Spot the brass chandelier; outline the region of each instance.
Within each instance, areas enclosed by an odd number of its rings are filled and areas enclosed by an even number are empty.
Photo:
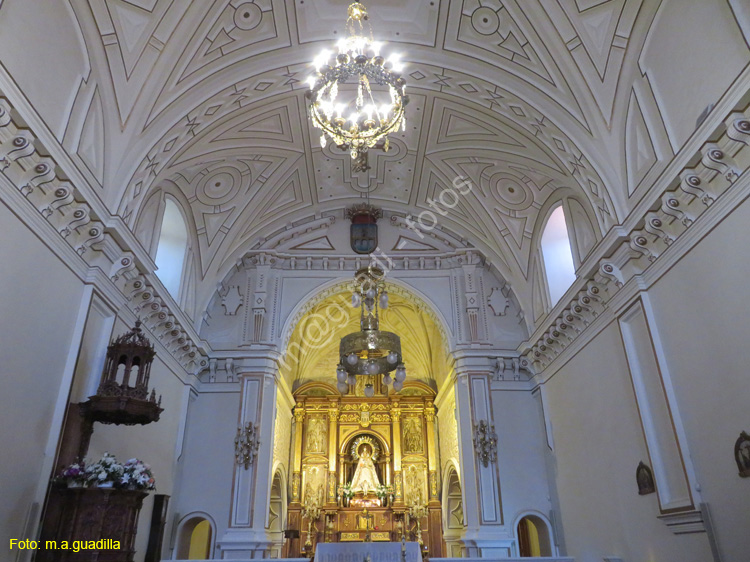
[[[366,9],[361,2],[355,1],[349,6],[347,24],[349,36],[338,41],[338,54],[328,50],[322,51],[314,61],[316,71],[308,80],[310,88],[306,94],[309,101],[310,114],[314,126],[322,130],[321,145],[325,147],[328,139],[349,152],[354,162],[354,171],[367,170],[367,150],[378,145],[388,152],[389,146],[388,135],[406,127],[405,108],[410,99],[404,93],[405,81],[401,76],[402,65],[397,54],[391,55],[387,60],[381,55],[382,43],[374,41]],[[351,79],[357,82],[354,91],[345,91],[345,84]]]
[[[345,393],[356,384],[356,376],[383,375],[382,382],[386,387],[392,384],[396,393],[402,389],[407,372],[402,361],[400,337],[394,333],[379,330],[379,310],[388,308],[388,296],[383,279],[385,275],[382,269],[371,265],[356,272],[352,298],[352,307],[360,309],[360,331],[349,334],[342,338],[340,344],[340,361],[337,368],[337,386],[340,392]],[[374,387],[372,383],[367,383],[364,390],[366,398],[374,396]],[[395,370],[394,377],[389,374]]]

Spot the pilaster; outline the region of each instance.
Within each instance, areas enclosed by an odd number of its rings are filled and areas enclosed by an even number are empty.
[[[239,372],[241,387],[241,400],[238,423],[241,428],[250,422],[257,428],[259,444],[254,462],[247,467],[235,463],[230,512],[230,525],[224,535],[218,542],[224,560],[240,557],[262,558],[267,556],[272,542],[266,531],[266,517],[270,500],[270,488],[273,453],[275,411],[277,388],[277,373],[274,361],[269,360],[255,360],[251,366],[244,366]]]
[[[454,354],[456,361],[455,389],[462,491],[466,529],[463,540],[468,557],[509,557],[516,552],[516,543],[512,529],[504,525],[499,471],[496,456],[490,455],[486,463],[477,454],[475,443],[476,427],[484,421],[492,428],[495,422],[491,404],[490,385],[493,373],[492,359],[478,352],[459,351]]]

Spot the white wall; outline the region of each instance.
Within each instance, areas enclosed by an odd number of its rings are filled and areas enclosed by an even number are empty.
[[[544,453],[546,439],[537,403],[530,391],[506,391],[493,390],[491,394],[495,428],[498,438],[498,461],[504,522],[513,535],[516,531],[513,526],[520,514],[531,512],[547,517],[552,506],[549,498],[550,492],[547,482]]]
[[[78,344],[72,341],[84,285],[0,202],[0,224],[2,228],[0,239],[0,284],[3,294],[0,304],[0,378],[2,385],[0,396],[0,441],[2,448],[0,459],[0,489],[2,493],[0,504],[0,536],[7,538],[20,538],[24,536],[24,528],[39,480],[46,477],[41,471],[54,411],[70,347]]]
[[[750,432],[750,386],[748,376],[750,361],[750,320],[746,303],[750,276],[750,256],[745,249],[750,236],[750,204],[746,201],[661,279],[650,293],[655,317],[688,439],[690,452],[704,499],[709,505],[719,544],[725,561],[745,560],[750,549],[750,479],[739,478],[733,454],[734,443],[742,430]]]
[[[750,387],[747,383],[747,366],[750,362],[750,326],[745,303],[750,270],[750,258],[742,247],[750,237],[750,202],[743,203],[649,290],[653,327],[661,340],[662,372],[671,379],[676,401],[671,405],[673,415],[680,415],[688,444],[682,455],[692,462],[703,502],[708,502],[718,545],[724,561],[744,560],[750,545],[750,510],[750,480],[739,478],[732,447],[741,431],[750,431]],[[663,559],[701,562],[711,559],[706,534],[673,536],[656,516],[659,512],[656,495],[638,497],[634,469],[647,452],[619,329],[614,321],[552,377],[545,385],[547,404],[554,432],[556,466],[563,525],[569,553],[579,560],[597,560],[610,553],[628,560]]]
[[[660,513],[656,495],[639,496],[635,477],[636,468],[641,460],[648,463],[648,455],[618,326],[614,321],[545,384],[545,402],[553,430],[558,491],[561,509],[561,521],[569,554],[579,562],[600,562],[604,556],[618,556],[628,561],[653,560],[680,560],[686,562],[706,562],[712,558],[705,534],[675,536],[656,516]]]
[[[179,467],[180,475],[172,509],[181,519],[193,512],[208,513],[218,525],[213,540],[223,536],[229,520],[234,466],[234,439],[237,430],[240,405],[240,384],[223,383],[229,392],[202,392],[190,401],[183,453]]]

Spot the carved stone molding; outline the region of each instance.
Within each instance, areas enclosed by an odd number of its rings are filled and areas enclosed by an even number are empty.
[[[606,309],[616,294],[631,280],[641,276],[658,262],[671,246],[683,238],[701,216],[738,182],[750,167],[750,106],[741,112],[737,111],[727,115],[718,140],[705,143],[697,153],[692,161],[697,163],[678,172],[653,207],[638,220],[635,227],[615,238],[608,248],[599,254],[605,256],[590,273],[576,281],[577,291],[560,313],[547,319],[545,328],[539,329],[528,350],[522,355],[520,366],[538,374],[548,367]]]
[[[96,214],[73,184],[62,178],[58,163],[44,154],[41,144],[32,131],[18,124],[12,117],[12,108],[7,99],[0,97],[0,172],[14,185],[27,201],[55,230],[64,241],[93,269],[100,268],[126,299],[132,312],[141,319],[148,330],[188,372],[198,372],[207,366],[207,360],[198,349],[197,336],[188,333],[193,328],[183,326],[177,318],[179,314],[172,311],[169,296],[165,299],[151,281],[153,273],[145,274],[139,269],[133,253]]]

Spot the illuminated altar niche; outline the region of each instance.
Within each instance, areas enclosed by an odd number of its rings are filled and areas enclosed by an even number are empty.
[[[280,365],[280,375],[295,393],[301,384],[318,381],[332,385],[332,391],[337,394],[335,374],[339,359],[339,342],[343,336],[360,330],[359,310],[351,308],[351,283],[344,283],[326,291],[326,296],[314,299],[305,306],[285,345],[284,358]],[[386,288],[389,294],[389,307],[380,312],[381,329],[397,333],[401,338],[402,352],[408,373],[407,380],[424,382],[436,392],[451,371],[447,337],[439,321],[426,303],[403,287],[386,281]]]
[[[444,332],[427,305],[402,287],[389,284],[390,306],[381,315],[381,328],[401,335],[403,354],[409,374],[403,391],[386,395],[379,375],[356,385],[351,393],[342,396],[334,386],[340,337],[359,329],[359,315],[350,305],[350,287],[342,285],[306,306],[290,336],[281,370],[282,378],[290,389],[295,403],[289,464],[290,483],[287,529],[300,530],[300,539],[286,542],[284,556],[299,556],[309,538],[312,550],[316,542],[356,540],[400,540],[404,527],[408,538],[415,538],[416,522],[407,515],[412,503],[416,502],[427,507],[427,515],[420,520],[425,545],[433,557],[442,554],[441,463],[437,443],[437,418],[435,405],[437,390],[450,377],[451,369]],[[358,493],[348,505],[339,492],[353,477],[357,463],[351,454],[352,443],[359,438],[376,439],[381,452],[374,466],[379,482],[393,489],[393,501],[378,501],[374,494]],[[312,504],[319,504],[320,515],[311,528],[303,511]],[[373,383],[376,395],[370,399],[364,396],[364,382]],[[366,518],[362,515],[365,507],[369,510]]]

